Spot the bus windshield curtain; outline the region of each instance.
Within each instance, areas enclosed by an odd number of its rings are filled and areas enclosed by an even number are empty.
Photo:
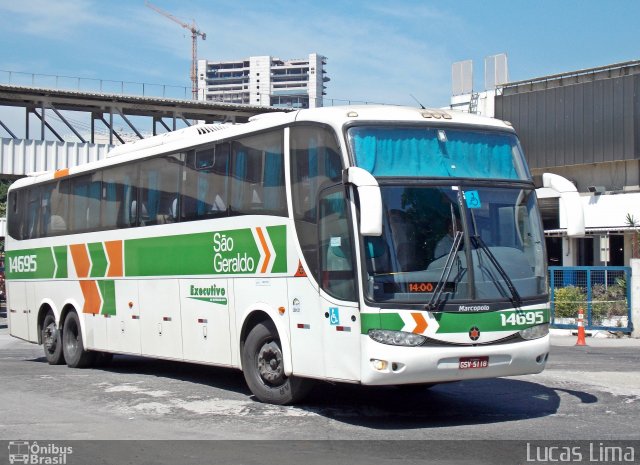
[[[421,176],[444,177],[468,177],[518,179],[518,175],[514,166],[513,156],[510,138],[506,135],[450,130],[445,131],[446,140],[440,141],[436,130],[431,129],[383,128],[354,128],[350,132],[358,165],[376,176]]]

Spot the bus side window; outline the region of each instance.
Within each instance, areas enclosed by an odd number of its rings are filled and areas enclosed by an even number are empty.
[[[72,228],[72,232],[76,233],[94,230],[100,226],[101,220],[102,172],[90,174],[72,178],[71,196]]]
[[[104,229],[126,228],[135,225],[135,215],[132,220],[131,210],[132,204],[135,200],[136,196],[136,189],[135,182],[137,170],[137,164],[130,164],[122,166],[114,167],[106,169],[103,173],[103,194],[102,198],[103,206],[103,221],[102,225]]]
[[[221,143],[214,146],[205,147],[189,152],[186,156],[186,161],[182,178],[181,197],[181,220],[186,221],[227,216],[227,182],[229,151],[229,143]]]
[[[286,192],[284,182],[283,130],[278,130],[254,136],[241,139],[232,143],[232,156],[231,160],[232,174],[230,202],[231,212],[235,214],[274,215],[287,216]]]
[[[26,215],[26,229],[24,232],[24,238],[27,239],[37,238],[39,234],[40,208],[40,187],[31,187],[28,191],[28,195]]]
[[[317,210],[318,194],[320,190],[329,185],[341,183],[342,164],[340,152],[334,134],[330,130],[320,126],[293,126],[290,130],[291,159],[290,163],[293,210],[297,235],[304,257],[312,275],[316,280],[320,282],[318,259],[318,214]]]
[[[57,183],[53,184],[46,184],[42,186],[42,190],[41,207],[40,211],[42,226],[42,236],[45,237],[53,234],[52,227],[54,223],[59,224],[58,218],[54,218],[52,211],[52,201],[57,195]]]
[[[339,186],[322,191],[319,203],[319,229],[321,286],[329,294],[339,299],[352,301],[356,300],[354,268],[351,233],[347,213],[347,203],[344,194],[344,186]]]
[[[48,235],[55,235],[67,232],[68,224],[68,207],[70,183],[68,179],[64,179],[59,182],[51,194],[51,214],[48,227]]]
[[[139,225],[167,224],[177,221],[177,212],[179,185],[182,161],[182,154],[176,154],[143,161],[140,165],[140,180],[139,203],[132,204],[132,213],[137,213]]]
[[[27,191],[21,190],[19,191],[13,191],[9,193],[8,200],[8,232],[11,237],[18,240],[22,239],[23,223],[24,225],[23,216],[24,206],[23,208],[24,193]]]

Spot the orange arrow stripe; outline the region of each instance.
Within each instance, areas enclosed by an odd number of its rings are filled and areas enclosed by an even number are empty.
[[[107,277],[123,277],[123,270],[122,249],[123,241],[106,241],[104,244],[108,256],[109,262],[109,267],[107,271]]]
[[[265,253],[265,259],[263,263],[263,265],[261,269],[261,273],[266,273],[271,256],[271,254],[268,248],[266,241],[262,232],[261,228],[256,228],[256,231],[258,235],[263,249]]]
[[[89,272],[91,267],[91,264],[87,249],[85,244],[73,244],[69,246],[73,261],[76,271],[77,276],[80,278],[85,278],[89,276]]]
[[[422,334],[427,329],[428,325],[428,324],[422,313],[411,313],[411,314],[413,318],[416,323],[416,326],[412,332],[418,334]]]
[[[99,314],[102,305],[102,301],[98,287],[97,282],[92,280],[79,281],[81,288],[85,300],[83,308],[83,313],[95,314]]]

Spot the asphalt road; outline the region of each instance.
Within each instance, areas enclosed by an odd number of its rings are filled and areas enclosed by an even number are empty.
[[[117,355],[109,368],[83,370],[48,365],[43,356],[42,347],[11,338],[4,319],[0,319],[0,439],[60,440],[107,439],[343,440],[503,440],[634,440],[640,438],[640,344],[632,341],[608,341],[585,347],[572,347],[573,339],[555,338],[548,368],[540,375],[452,383],[416,391],[320,383],[303,405],[286,407],[263,404],[253,400],[240,373],[235,370]]]

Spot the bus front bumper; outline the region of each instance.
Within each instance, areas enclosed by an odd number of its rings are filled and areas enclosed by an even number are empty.
[[[362,352],[361,383],[367,385],[389,385],[431,383],[531,374],[542,372],[549,356],[550,343],[550,335],[537,339],[506,344],[474,346],[407,347],[382,344],[374,341],[363,334]],[[488,366],[475,368],[461,368],[461,360],[477,360],[476,364],[481,366],[485,364],[483,357],[488,357]]]

